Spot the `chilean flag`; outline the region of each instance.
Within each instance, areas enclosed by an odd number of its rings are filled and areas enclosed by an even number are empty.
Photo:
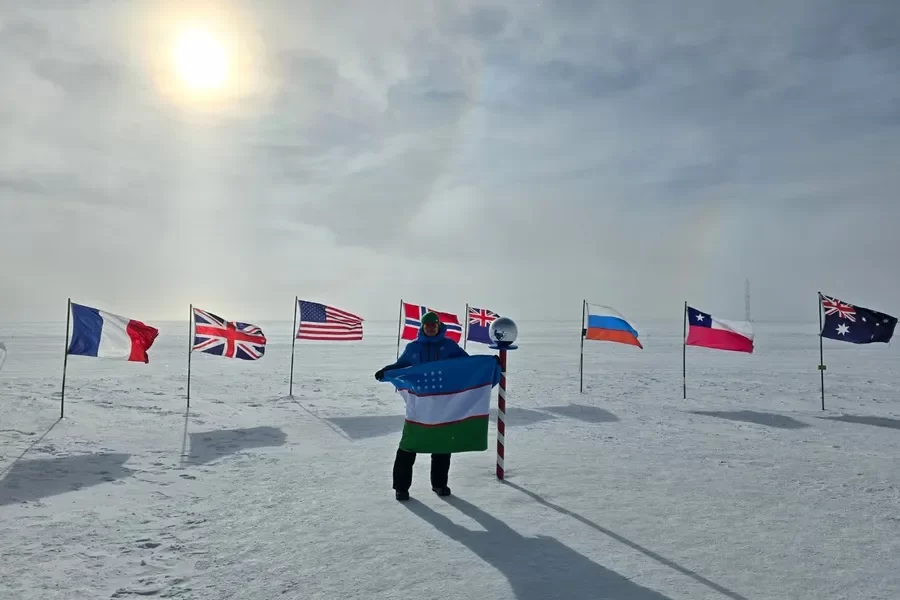
[[[67,354],[149,363],[147,351],[152,345],[159,333],[157,329],[135,320],[108,313],[98,309],[71,303],[70,314],[72,322],[71,339]]]
[[[750,322],[738,321],[729,321],[717,318],[691,307],[687,307],[689,331],[685,344],[691,346],[696,346],[731,351],[752,353],[754,348],[752,328]]]

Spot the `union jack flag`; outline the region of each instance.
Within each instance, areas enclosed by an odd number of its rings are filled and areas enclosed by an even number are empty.
[[[852,322],[856,322],[856,307],[848,303],[843,302],[835,298],[826,296],[823,295],[823,306],[826,316],[838,315],[839,318],[846,319]]]
[[[482,308],[468,307],[468,327],[466,339],[470,341],[487,344],[491,343],[489,335],[489,330],[490,324],[498,318],[498,314],[490,310]]]
[[[246,360],[259,360],[264,354],[267,340],[260,327],[252,324],[237,322],[229,322],[214,314],[194,307],[194,336],[192,351],[202,352],[225,357]]]

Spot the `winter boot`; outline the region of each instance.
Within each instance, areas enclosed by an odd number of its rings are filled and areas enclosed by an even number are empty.
[[[450,488],[446,486],[440,487],[432,487],[433,491],[439,496],[450,496],[451,492]]]
[[[410,496],[409,492],[407,491],[402,490],[398,490],[395,492],[395,496],[396,500],[401,501],[405,501],[409,500]]]

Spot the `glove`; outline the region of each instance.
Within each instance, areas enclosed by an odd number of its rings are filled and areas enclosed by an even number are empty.
[[[376,380],[378,381],[382,381],[384,376],[384,369],[379,369],[374,375]]]

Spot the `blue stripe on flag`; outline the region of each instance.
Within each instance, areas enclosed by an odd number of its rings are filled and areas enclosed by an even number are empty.
[[[495,386],[499,383],[501,371],[498,363],[493,355],[477,355],[473,356],[431,362],[405,368],[389,371],[385,375],[384,380],[392,383],[396,390],[408,390],[417,397],[452,394],[487,385]]]
[[[69,354],[97,357],[101,338],[104,321],[98,309],[72,303],[71,307],[72,315],[72,335],[69,347]]]
[[[628,323],[624,320],[620,318],[611,316],[589,315],[587,329],[598,329],[620,331],[625,331],[637,336],[638,332]]]

